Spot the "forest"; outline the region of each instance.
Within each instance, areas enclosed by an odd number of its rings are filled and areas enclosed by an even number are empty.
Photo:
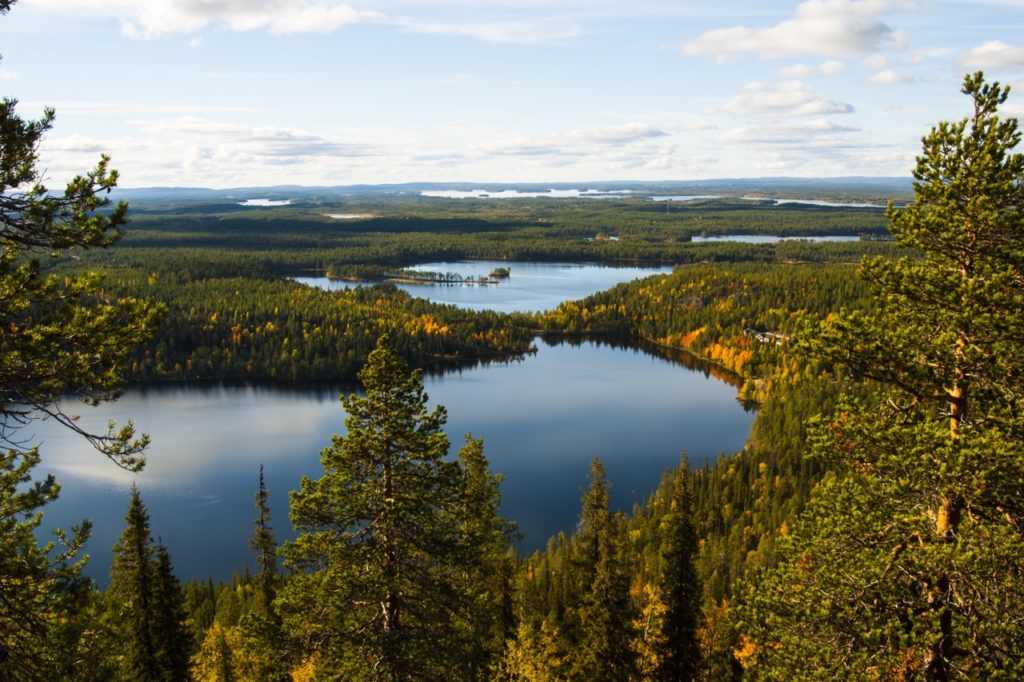
[[[786,204],[731,195],[671,205],[642,198],[449,201],[405,193],[310,194],[291,205],[262,209],[214,199],[111,201],[118,178],[106,157],[59,193],[45,188],[36,155],[53,118],[23,119],[10,99],[1,102],[0,438],[0,677],[11,680],[555,680],[1020,679],[1024,674],[1023,410],[1024,349],[1019,332],[1024,305],[1023,168],[1018,120],[1000,115],[1009,90],[977,74],[964,78],[973,116],[933,127],[914,170],[913,193],[880,210]],[[593,459],[575,527],[528,556],[518,553],[516,523],[501,516],[501,474],[491,471],[484,442],[468,434],[452,457],[445,407],[428,405],[422,370],[527,353],[538,335],[613,339],[688,354],[736,380],[739,398],[757,405],[757,418],[743,450],[694,467],[685,455],[629,514],[610,508],[610,484],[600,459]],[[343,397],[347,430],[320,453],[324,473],[288,491],[253,490],[253,571],[241,565],[232,583],[177,579],[170,550],[153,534],[143,494],[132,486],[107,585],[102,589],[84,573],[89,522],[40,539],[44,507],[61,493],[54,476],[33,476],[46,451],[26,446],[25,429],[45,414],[89,440],[112,467],[141,471],[149,438],[126,423],[92,434],[54,405],[68,396],[95,403],[115,400],[128,383],[239,380],[290,383],[358,378],[363,390]],[[443,258],[665,264],[675,268],[538,314],[477,312],[412,297],[384,280],[406,267]],[[727,235],[856,236],[857,241],[700,242],[693,237]],[[291,280],[309,273],[369,282],[330,293]],[[287,517],[297,537],[279,543],[273,528]]]

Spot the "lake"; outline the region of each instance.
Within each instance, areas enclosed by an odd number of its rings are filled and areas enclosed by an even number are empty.
[[[608,289],[617,284],[656,274],[664,274],[672,271],[671,266],[655,267],[615,267],[596,264],[540,263],[476,260],[472,261],[438,262],[421,264],[408,269],[426,272],[456,273],[467,278],[485,277],[493,270],[500,267],[510,269],[510,276],[496,284],[424,284],[400,282],[395,284],[412,295],[436,302],[477,310],[489,309],[501,312],[539,312],[551,309],[568,300],[577,300]],[[355,286],[360,283],[333,280],[323,277],[294,277],[294,281],[330,290],[337,290]]]
[[[795,241],[800,240],[812,242],[856,242],[860,240],[860,236],[841,235],[791,236],[762,235],[717,235],[713,236],[693,236],[691,241],[695,243],[710,242],[732,242],[758,244],[768,244],[783,241]]]
[[[674,465],[685,448],[694,465],[742,447],[754,416],[735,400],[735,387],[677,361],[643,351],[593,342],[551,344],[537,339],[538,352],[515,362],[493,363],[425,378],[432,404],[446,405],[450,416],[446,431],[457,449],[466,431],[483,438],[493,471],[504,474],[502,511],[525,531],[522,551],[540,548],[553,533],[573,530],[591,457],[599,456],[606,465],[615,508],[627,510],[650,495],[665,469]],[[60,499],[46,508],[43,527],[68,526],[88,516],[95,524],[87,572],[105,584],[113,545],[123,528],[130,483],[136,480],[150,513],[152,530],[170,549],[178,577],[223,580],[252,563],[247,543],[251,532],[259,463],[264,463],[277,539],[290,538],[286,496],[303,475],[320,477],[319,451],[330,443],[331,434],[343,432],[344,413],[337,398],[343,387],[292,388],[187,384],[132,388],[116,403],[93,408],[67,406],[68,412],[81,412],[81,424],[99,430],[107,421],[131,419],[153,439],[146,470],[137,476],[123,472],[66,430],[41,421],[28,428],[42,444],[43,464],[36,473],[53,472],[63,486]]]

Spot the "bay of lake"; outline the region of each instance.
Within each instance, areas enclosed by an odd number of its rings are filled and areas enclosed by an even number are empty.
[[[612,485],[612,506],[625,512],[651,495],[665,469],[677,465],[681,451],[687,451],[693,466],[742,448],[754,416],[735,399],[736,388],[665,354],[589,341],[550,343],[537,339],[538,352],[510,362],[495,362],[424,377],[431,404],[446,405],[453,454],[468,431],[483,439],[492,470],[503,475],[502,512],[526,534],[519,548],[526,553],[542,547],[553,533],[573,531],[591,457],[601,457]],[[136,475],[121,471],[73,434],[48,422],[35,422],[26,429],[42,447],[42,473],[54,473],[63,486],[59,500],[45,508],[43,528],[67,527],[87,517],[94,522],[87,573],[105,584],[112,548],[123,529],[130,484],[136,482],[150,512],[153,535],[169,547],[178,577],[223,580],[253,564],[247,543],[251,532],[259,463],[264,464],[277,540],[293,537],[287,518],[288,495],[303,476],[320,477],[319,451],[330,444],[332,434],[344,433],[344,413],[337,397],[355,387],[172,384],[130,388],[119,401],[94,408],[66,405],[67,412],[80,412],[82,426],[101,431],[108,420],[132,421],[153,439],[145,471]],[[543,310],[635,278],[669,270],[659,269],[477,261],[423,264],[419,269],[483,276],[496,267],[511,267],[511,278],[495,286],[402,285],[439,302],[503,310]]]

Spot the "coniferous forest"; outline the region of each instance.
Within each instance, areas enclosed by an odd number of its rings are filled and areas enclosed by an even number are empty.
[[[14,100],[0,101],[0,439],[0,678],[7,680],[273,681],[282,680],[1012,680],[1024,678],[1024,191],[1019,121],[1002,113],[1010,90],[976,72],[962,82],[973,113],[965,119],[938,123],[923,139],[911,190],[884,210],[787,205],[728,196],[689,202],[669,211],[642,199],[445,202],[398,194],[334,196],[265,213],[198,200],[122,201],[107,157],[59,190],[45,186],[37,155],[54,115],[23,119]],[[687,355],[730,382],[758,414],[743,449],[697,465],[684,453],[644,500],[624,512],[611,506],[611,482],[599,457],[590,466],[575,525],[530,555],[519,550],[516,522],[501,515],[502,473],[492,470],[485,441],[470,434],[452,444],[444,406],[430,406],[423,373],[528,354],[537,337],[602,339]],[[86,574],[90,521],[43,537],[44,515],[61,490],[55,476],[35,473],[47,449],[31,446],[31,425],[45,415],[90,442],[109,467],[142,471],[150,439],[126,422],[92,433],[57,401],[114,402],[128,385],[142,382],[259,381],[284,384],[357,379],[362,390],[344,395],[345,432],[323,446],[320,472],[291,491],[267,490],[262,467],[253,490],[251,560],[229,583],[176,577],[172,552],[153,531],[144,492],[132,485],[109,575],[102,586]],[[475,311],[416,298],[394,286],[417,264],[445,258],[673,265],[673,272],[635,280],[538,314]],[[858,241],[749,243],[694,241],[693,237],[728,235],[859,236]],[[303,286],[292,278],[311,273],[363,283],[337,292]],[[342,226],[323,217],[331,205],[366,216]]]

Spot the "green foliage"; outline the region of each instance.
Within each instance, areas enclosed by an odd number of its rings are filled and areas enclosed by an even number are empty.
[[[463,362],[522,353],[530,348],[531,335],[526,317],[512,317],[488,311],[475,312],[414,298],[391,285],[330,292],[282,280],[268,281],[235,277],[191,280],[124,272],[110,274],[113,287],[162,302],[170,314],[150,343],[142,345],[126,365],[131,379],[255,379],[281,382],[352,380],[381,335],[389,334],[396,349],[407,361],[422,365]]]
[[[464,679],[488,680],[493,678],[507,640],[513,636],[516,625],[513,609],[512,578],[515,568],[514,553],[510,556],[510,547],[518,536],[514,525],[499,515],[501,475],[491,474],[483,448],[483,441],[467,433],[463,447],[457,453],[462,472],[461,490],[462,502],[460,531],[467,550],[462,570],[464,584],[470,598],[465,623],[467,651]]]
[[[37,544],[35,533],[42,519],[41,507],[57,498],[59,488],[52,476],[32,483],[31,471],[39,462],[38,452],[33,449],[25,452],[10,450],[0,456],[0,676],[13,682],[52,678],[60,668],[65,651],[59,647],[58,629],[64,620],[75,613],[77,604],[88,597],[89,581],[80,574],[85,559],[74,559],[89,536],[89,522],[73,528],[70,535],[58,530],[54,541],[41,546]]]
[[[820,486],[784,549],[784,564],[751,589],[744,627],[755,646],[750,662],[755,675],[771,679],[798,671],[832,679],[856,671],[866,677],[902,679],[1016,679],[1024,670],[1018,644],[1024,634],[1024,615],[1018,595],[1024,587],[1020,517],[1024,507],[1024,423],[1020,419],[1024,357],[1019,337],[1024,298],[1021,240],[1024,157],[1011,151],[1020,141],[1017,120],[998,117],[1008,91],[977,74],[966,77],[963,90],[974,102],[974,115],[959,122],[938,124],[926,138],[915,172],[916,203],[902,211],[889,210],[897,242],[921,250],[921,260],[867,261],[862,272],[878,291],[879,315],[846,314],[824,322],[801,343],[807,352],[845,376],[866,382],[863,389],[840,404],[836,416],[818,421],[813,451],[835,471]]]
[[[257,574],[255,578],[257,589],[257,599],[256,612],[266,617],[271,617],[273,613],[272,604],[276,595],[277,571],[277,546],[270,523],[269,493],[265,485],[263,464],[259,469],[259,483],[255,498],[257,514],[249,544],[256,556]]]
[[[688,461],[684,455],[679,466],[672,476],[672,495],[669,509],[662,519],[662,544],[661,551],[662,573],[659,586],[665,608],[662,627],[663,638],[656,650],[660,664],[657,670],[658,679],[675,681],[696,680],[701,667],[701,655],[698,636],[698,628],[702,620],[701,607],[702,590],[695,563],[698,547],[697,536],[692,517],[693,512],[692,489]]]
[[[118,239],[126,219],[127,206],[121,202],[110,210],[106,195],[116,183],[117,175],[104,156],[94,170],[70,181],[62,195],[43,186],[41,172],[35,168],[38,147],[54,116],[50,109],[38,121],[27,121],[16,115],[14,100],[0,100],[0,216],[0,316],[4,328],[0,340],[0,439],[14,445],[13,433],[29,420],[46,414],[76,431],[83,432],[55,403],[58,397],[76,397],[91,402],[114,399],[123,385],[122,370],[125,356],[154,330],[159,311],[150,304],[128,297],[111,298],[103,293],[101,278],[91,273],[62,277],[44,274],[40,259],[49,259],[63,251],[108,247]],[[143,461],[137,456],[146,443],[145,438],[136,439],[130,425],[104,434],[83,434],[101,451],[122,467],[138,469]]]
[[[635,674],[635,656],[630,644],[634,636],[632,606],[629,600],[629,578],[623,561],[620,522],[609,510],[609,485],[600,461],[595,458],[591,463],[590,485],[582,500],[582,509],[572,557],[574,573],[574,590],[577,601],[572,626],[576,636],[572,653],[571,677],[580,679],[613,681],[627,679]]]
[[[654,276],[621,285],[579,301],[565,303],[539,317],[542,328],[548,332],[607,335],[623,339],[640,340],[692,353],[748,380],[743,392],[746,397],[762,399],[765,392],[756,380],[766,378],[779,363],[779,345],[795,330],[801,315],[826,315],[843,304],[864,307],[865,286],[856,279],[852,268],[837,264],[821,265],[737,264],[733,265],[701,265],[677,268],[671,275]],[[756,336],[764,331],[778,336]]]
[[[464,496],[464,478],[460,464],[445,460],[449,442],[442,429],[447,416],[442,406],[428,412],[420,370],[409,371],[382,338],[359,376],[367,394],[344,396],[347,432],[321,453],[325,475],[316,482],[304,477],[298,491],[292,493],[291,519],[300,536],[281,547],[285,565],[296,572],[283,587],[278,602],[286,627],[304,642],[306,652],[313,655],[321,675],[341,675],[348,679],[402,680],[456,678],[467,665],[478,669],[464,626],[473,602],[462,579],[464,567],[479,563],[480,543],[467,543],[460,523],[463,501],[488,504],[485,495]],[[486,494],[488,474],[476,472]]]
[[[126,205],[111,206],[107,196],[118,178],[105,156],[92,171],[71,180],[62,192],[54,192],[43,185],[43,172],[36,167],[41,140],[53,123],[53,111],[47,108],[39,120],[25,120],[16,113],[16,100],[0,100],[0,445],[4,451],[0,456],[0,678],[11,680],[60,679],[74,674],[78,679],[101,679],[106,671],[94,653],[101,648],[97,627],[89,618],[95,603],[89,581],[80,574],[86,559],[77,557],[90,532],[88,521],[66,532],[57,529],[54,541],[38,546],[36,536],[42,521],[42,507],[57,498],[59,487],[52,476],[32,482],[31,471],[40,461],[39,449],[25,447],[32,440],[22,429],[33,420],[47,416],[83,435],[120,467],[140,469],[146,437],[136,437],[130,424],[101,434],[87,433],[54,403],[58,398],[94,402],[115,398],[123,384],[121,369],[132,347],[151,334],[158,312],[153,306],[133,299],[112,297],[103,292],[101,280],[89,272],[65,277],[44,274],[44,264],[65,252],[107,248],[118,239],[126,218]],[[0,1],[0,14],[5,14],[14,3],[8,0]]]
[[[111,567],[110,584],[106,594],[113,622],[120,679],[126,680],[179,682],[190,679],[189,670],[192,647],[192,638],[185,625],[184,597],[179,583],[173,574],[170,557],[164,546],[154,546],[150,533],[148,513],[134,484],[126,517],[126,527],[114,549],[114,560]]]

